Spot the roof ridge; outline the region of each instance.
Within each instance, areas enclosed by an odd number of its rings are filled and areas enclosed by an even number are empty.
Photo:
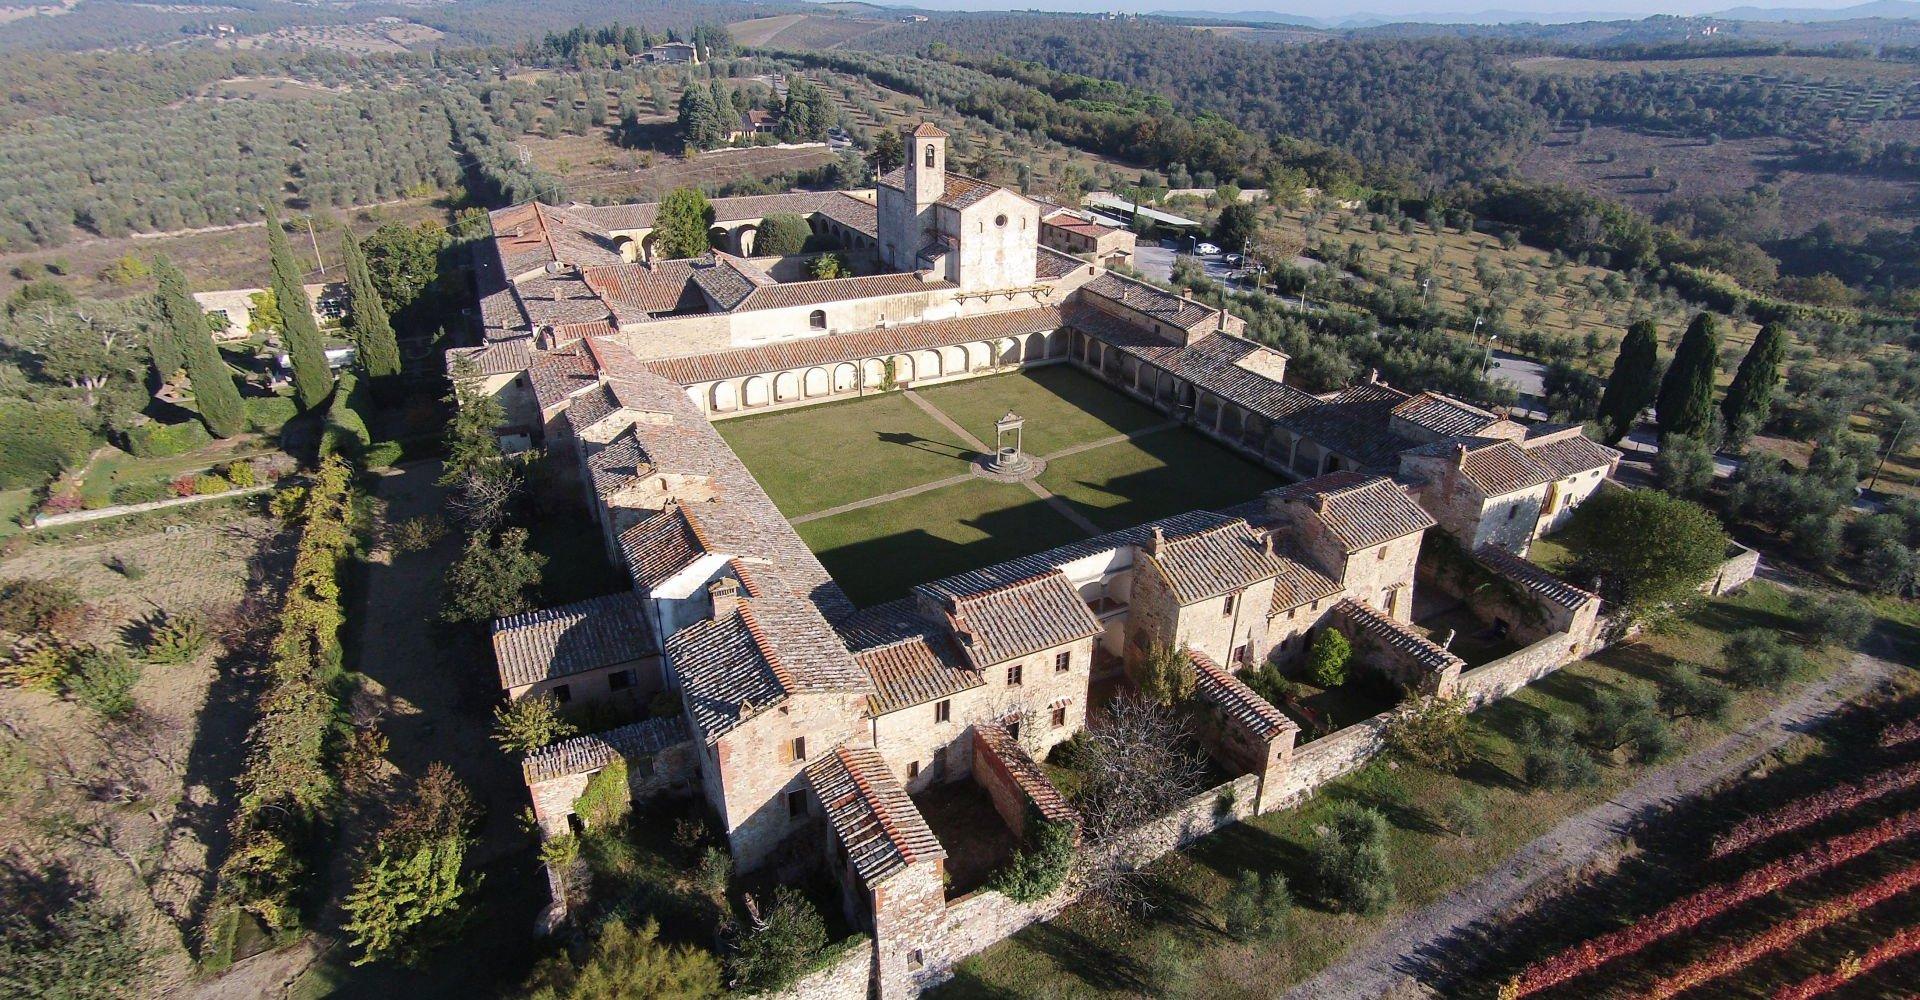
[[[777,651],[768,641],[764,630],[749,604],[743,601],[739,604],[738,613],[751,639],[771,671],[784,690],[792,692],[797,686],[790,671],[783,662]]]
[[[897,826],[889,803],[878,795],[864,771],[857,767],[853,758],[854,747],[844,744],[836,748],[836,753],[876,818],[889,842],[908,865],[917,860],[917,856]]]

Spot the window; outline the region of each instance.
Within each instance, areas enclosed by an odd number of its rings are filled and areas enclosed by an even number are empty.
[[[1222,612],[1223,617],[1232,615],[1235,605],[1236,595],[1228,594],[1223,601]]]
[[[1244,666],[1249,665],[1249,646],[1246,644],[1241,644],[1234,649],[1232,655],[1232,661],[1237,664]]]
[[[920,763],[916,760],[909,763],[907,771],[907,776],[910,781],[917,778],[920,772]]]
[[[908,962],[910,970],[918,970],[924,967],[924,954],[922,949],[913,949],[909,954],[909,958]]]
[[[571,698],[571,694],[570,685],[564,684],[555,686],[552,690],[553,696],[558,703],[564,704],[570,702]]]
[[[808,813],[807,795],[805,789],[794,789],[787,793],[786,800],[790,819],[805,817]]]
[[[804,736],[792,738],[790,749],[790,759],[794,761],[802,761],[806,760],[806,741]]]
[[[609,676],[609,689],[615,691],[625,690],[633,686],[635,681],[635,676],[633,670],[623,670],[615,672]]]
[[[936,716],[936,723],[946,723],[950,721],[950,700],[942,700],[936,704],[935,708]]]
[[[925,147],[924,160],[924,165],[928,168],[934,168],[936,165],[936,148],[934,144],[929,144]]]
[[[1005,724],[1010,737],[1017,742],[1019,738],[1020,730],[1020,721],[1016,718],[1010,720]]]
[[[1013,664],[1007,668],[1007,686],[1021,686],[1023,665],[1021,664]]]
[[[1387,547],[1383,545],[1377,549],[1377,561],[1384,561],[1387,556]]]
[[[1007,225],[1008,218],[1005,214],[1000,214],[994,220],[997,228],[1003,228]]]
[[[820,330],[826,329],[827,325],[826,315],[824,310],[813,310],[809,316],[809,325],[811,329]]]
[[[1063,651],[1056,655],[1054,666],[1057,673],[1065,672],[1071,669],[1071,651]]]
[[[1053,709],[1051,716],[1051,723],[1054,728],[1061,728],[1065,726],[1066,722],[1066,709],[1064,705]]]

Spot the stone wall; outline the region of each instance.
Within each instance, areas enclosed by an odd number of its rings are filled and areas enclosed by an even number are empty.
[[[1321,785],[1362,766],[1383,747],[1382,734],[1393,712],[1387,711],[1293,750],[1291,767],[1278,795],[1264,796],[1275,808],[1293,805],[1303,800]]]
[[[787,990],[753,995],[752,1000],[867,1000],[875,955],[871,942],[863,937],[859,942],[843,945],[844,951],[830,964],[805,976]]]
[[[1471,711],[1502,698],[1555,671],[1579,656],[1580,643],[1575,635],[1564,632],[1547,636],[1509,655],[1463,672],[1460,676],[1457,691]]]
[[[1751,580],[1757,573],[1760,561],[1759,551],[1736,543],[1730,543],[1730,555],[1713,578],[1701,589],[1710,596],[1720,596],[1739,588]]]

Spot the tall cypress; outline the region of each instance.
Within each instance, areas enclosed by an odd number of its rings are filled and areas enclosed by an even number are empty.
[[[372,379],[383,379],[399,374],[400,362],[396,339],[383,303],[371,277],[363,249],[350,232],[343,241],[348,281],[349,303],[348,325],[357,345],[357,357],[361,367]]]
[[[147,344],[151,363],[158,384],[164,385],[170,377],[184,366],[186,360],[180,340],[173,327],[172,318],[163,314],[160,322],[148,331]]]
[[[1726,438],[1729,444],[1741,445],[1765,422],[1787,348],[1787,332],[1778,325],[1770,323],[1762,327],[1738,368],[1722,405]]]
[[[161,334],[169,337],[182,353],[200,415],[211,434],[219,438],[229,438],[244,430],[246,423],[245,409],[231,370],[220,356],[206,325],[203,314],[188,294],[185,276],[163,255],[155,258],[153,268],[158,281],[157,304],[164,328]]]
[[[303,410],[311,410],[325,401],[333,390],[333,378],[327,363],[322,339],[301,279],[302,271],[296,262],[274,206],[269,204],[266,210],[271,269],[271,285],[282,320],[292,364],[296,400]]]
[[[1704,311],[1695,317],[1682,338],[1660,388],[1656,402],[1656,412],[1661,436],[1676,435],[1704,438],[1711,425],[1713,411],[1712,400],[1717,356],[1721,337],[1718,317]]]
[[[1631,430],[1639,415],[1653,401],[1658,385],[1658,333],[1653,320],[1643,319],[1631,324],[1624,338],[1598,408],[1598,416],[1605,426],[1605,443],[1614,445]]]

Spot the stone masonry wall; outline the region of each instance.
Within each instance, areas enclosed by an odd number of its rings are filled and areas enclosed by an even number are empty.
[[[1759,567],[1760,555],[1757,550],[1733,543],[1734,552],[1722,565],[1719,571],[1703,590],[1711,596],[1720,596],[1741,587],[1755,576]]]
[[[1457,691],[1470,710],[1477,709],[1500,699],[1557,670],[1578,656],[1579,640],[1572,634],[1563,632],[1551,635],[1504,657],[1461,673]]]
[[[786,990],[755,995],[751,1000],[867,1000],[873,967],[873,947],[869,940],[850,946],[832,963],[804,977]]]

